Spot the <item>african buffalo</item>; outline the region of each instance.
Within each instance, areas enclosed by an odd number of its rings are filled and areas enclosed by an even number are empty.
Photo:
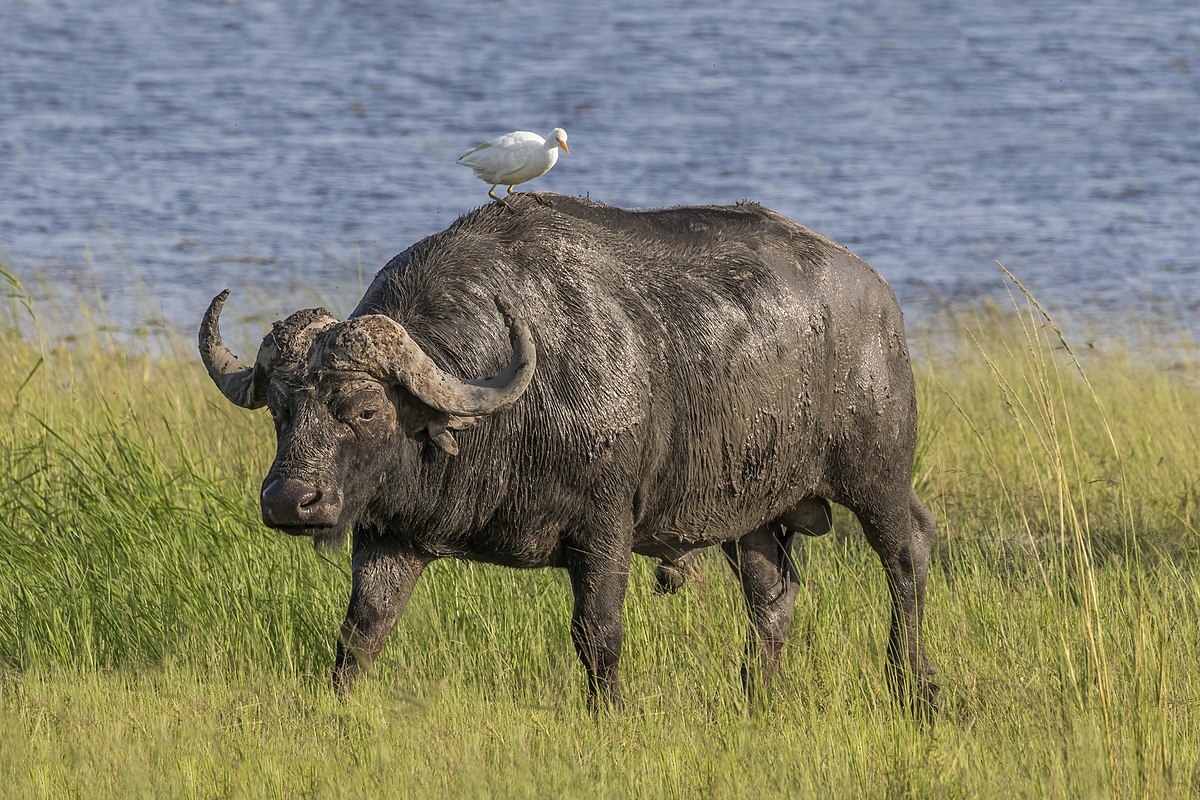
[[[632,553],[661,558],[660,584],[676,587],[689,552],[719,544],[741,583],[752,623],[744,679],[771,676],[792,618],[798,583],[788,555],[792,534],[827,532],[829,500],[852,510],[884,565],[892,600],[888,669],[901,699],[932,710],[938,694],[920,631],[934,519],[910,488],[918,413],[901,311],[887,282],[843,246],[754,203],[633,212],[575,198],[542,195],[479,208],[402,252],[381,270],[348,320],[340,322],[321,309],[302,310],[275,324],[248,368],[222,342],[217,322],[228,292],[214,298],[199,329],[200,352],[211,376],[228,400],[244,408],[270,407],[279,448],[260,492],[263,522],[287,533],[334,540],[353,528],[353,586],[338,644],[333,683],[343,692],[379,653],[427,563],[447,556],[519,567],[564,567],[575,595],[570,633],[588,676],[588,702],[620,701],[621,615]]]

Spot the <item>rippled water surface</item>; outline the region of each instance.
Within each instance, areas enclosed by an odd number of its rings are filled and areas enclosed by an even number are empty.
[[[283,314],[318,297],[351,303],[361,283],[391,256],[487,199],[486,188],[454,159],[473,143],[506,130],[567,128],[572,149],[551,173],[530,186],[630,206],[724,203],[750,197],[847,244],[887,276],[912,314],[1003,292],[994,259],[1017,271],[1052,308],[1083,313],[1165,307],[1185,320],[1200,309],[1200,11],[1194,0],[1066,2],[780,3],[725,1],[575,3],[324,0],[317,2],[0,1],[0,255],[29,285],[63,284],[103,298],[109,312],[133,328],[157,317],[191,329],[211,295],[226,285],[245,288],[242,309]]]

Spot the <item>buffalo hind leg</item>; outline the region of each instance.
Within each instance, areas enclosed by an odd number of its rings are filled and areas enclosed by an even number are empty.
[[[930,555],[936,532],[934,517],[910,489],[906,501],[877,514],[857,513],[865,534],[881,560],[886,573],[892,604],[891,620],[887,654],[889,680],[897,697],[920,716],[929,717],[936,712],[941,688],[930,678],[938,669],[926,658],[922,624]]]
[[[622,642],[622,616],[630,563],[630,553],[609,555],[574,549],[569,556],[567,566],[574,596],[571,630],[573,643],[587,673],[589,709],[596,714],[606,702],[614,708],[620,708],[623,702],[618,673]]]
[[[339,634],[333,680],[334,689],[344,697],[355,679],[366,671],[378,655],[400,616],[428,559],[377,541],[373,533],[365,530],[355,530],[353,547],[352,590],[347,613]]]
[[[790,546],[793,534],[785,531],[778,523],[770,522],[734,542],[727,542],[722,547],[728,562],[740,580],[751,625],[748,631],[745,660],[742,667],[743,685],[748,699],[754,699],[756,685],[766,687],[775,673],[782,648],[792,621],[798,584],[794,566],[790,561]]]

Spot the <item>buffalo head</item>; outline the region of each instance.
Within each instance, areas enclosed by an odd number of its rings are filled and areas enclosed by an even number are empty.
[[[505,370],[490,380],[462,380],[442,370],[398,322],[384,315],[366,315],[340,322],[323,309],[304,309],[275,324],[261,344],[254,365],[245,367],[221,341],[219,317],[229,290],[214,297],[199,328],[199,350],[209,374],[227,399],[248,410],[268,406],[275,424],[278,445],[275,459],[262,485],[261,505],[264,524],[291,533],[335,541],[346,528],[367,514],[381,486],[403,483],[401,475],[415,467],[421,447],[427,444],[455,456],[459,448],[452,432],[513,405],[527,389],[536,367],[536,352],[528,325],[499,297],[495,302],[507,324],[513,355]]]

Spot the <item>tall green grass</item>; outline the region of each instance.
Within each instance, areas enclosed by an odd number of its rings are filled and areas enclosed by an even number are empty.
[[[0,785],[13,796],[266,796],[327,795],[739,797],[750,796],[1182,796],[1200,791],[1200,348],[1181,334],[1172,364],[1154,364],[1153,348],[1080,347],[1018,289],[1012,310],[981,309],[952,329],[923,333],[917,372],[922,416],[915,484],[939,519],[940,536],[931,577],[925,632],[945,690],[943,713],[930,730],[910,721],[891,701],[882,673],[888,606],[883,574],[850,516],[838,514],[834,536],[802,543],[803,585],[784,667],[764,709],[745,709],[737,673],[746,623],[734,582],[718,558],[703,559],[700,574],[676,597],[653,596],[650,564],[638,562],[625,608],[627,711],[593,721],[583,709],[583,678],[568,637],[569,588],[562,574],[443,562],[431,566],[376,668],[344,705],[327,688],[335,635],[349,590],[348,561],[269,531],[258,522],[257,489],[272,455],[273,436],[263,416],[234,409],[212,388],[188,341],[142,350],[114,345],[98,333],[65,345],[19,332],[38,310],[17,298],[0,333],[0,521]]]

